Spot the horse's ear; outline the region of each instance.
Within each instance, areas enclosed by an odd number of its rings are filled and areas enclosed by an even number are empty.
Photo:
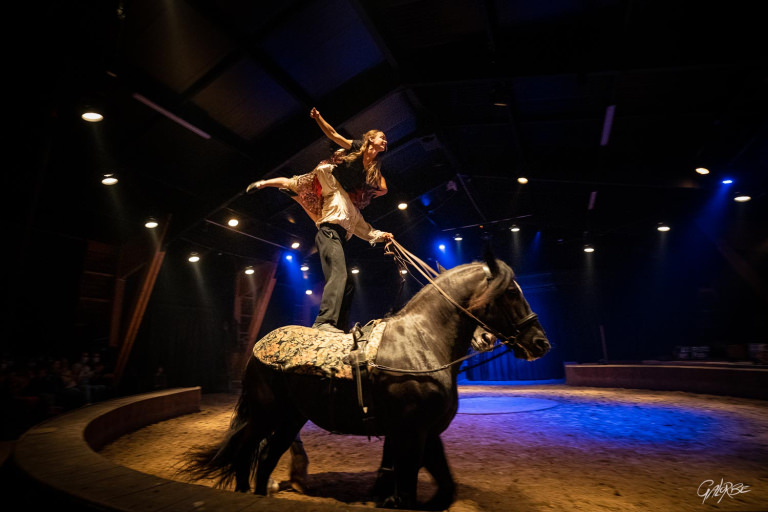
[[[490,277],[495,277],[499,272],[499,266],[495,256],[492,251],[489,244],[485,248],[484,260],[486,265],[490,272]]]
[[[437,267],[438,271],[438,273],[442,273],[446,271],[446,269],[438,262],[436,262]]]

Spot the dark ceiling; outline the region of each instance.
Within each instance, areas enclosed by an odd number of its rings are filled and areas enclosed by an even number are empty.
[[[20,185],[28,215],[22,231],[27,239],[51,233],[118,243],[140,234],[144,216],[169,219],[167,244],[264,260],[296,238],[311,252],[315,228],[296,203],[273,188],[245,196],[245,185],[260,178],[306,173],[331,150],[309,113],[314,106],[342,133],[352,138],[373,127],[385,131],[391,144],[382,167],[391,191],[362,212],[375,227],[392,232],[405,247],[426,258],[433,237],[461,231],[468,237],[504,233],[513,222],[578,248],[586,237],[652,231],[658,221],[672,222],[704,203],[726,175],[735,179],[735,187],[752,193],[750,243],[763,240],[768,159],[768,66],[764,22],[758,2],[549,1],[443,0],[314,1],[76,0],[29,5],[20,19],[30,23],[10,50],[20,57],[8,77],[38,109],[22,123],[20,146],[26,154],[11,185]],[[107,118],[90,125],[77,117],[86,104],[101,105]],[[98,182],[103,172],[117,172],[120,183],[109,190]],[[230,213],[242,219],[237,231],[222,226]],[[712,169],[707,177],[693,172],[700,165]],[[495,94],[507,100],[508,106],[493,105]],[[403,199],[411,205],[405,213],[395,207]],[[519,175],[530,178],[527,186],[516,183]]]

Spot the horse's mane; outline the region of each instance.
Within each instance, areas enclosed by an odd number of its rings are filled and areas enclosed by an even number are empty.
[[[468,305],[469,311],[477,311],[493,301],[508,288],[510,282],[514,277],[514,273],[508,265],[499,260],[495,260],[493,277],[486,280],[489,285],[472,296]],[[453,289],[455,284],[463,274],[475,270],[480,266],[487,266],[487,262],[476,261],[469,263],[463,264],[444,271],[434,278],[434,284],[428,283],[420,290],[405,304],[398,310],[387,315],[387,318],[401,314],[413,303],[419,302],[422,297],[431,293],[437,293],[435,285],[447,290]]]

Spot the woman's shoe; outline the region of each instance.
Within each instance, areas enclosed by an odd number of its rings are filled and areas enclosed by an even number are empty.
[[[312,328],[325,332],[328,332],[344,334],[344,332],[331,324],[326,322],[327,323],[317,323],[313,324]]]

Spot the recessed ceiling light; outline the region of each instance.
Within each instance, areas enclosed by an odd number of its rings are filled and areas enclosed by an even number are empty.
[[[239,220],[235,218],[230,218],[228,221],[228,225],[232,227],[234,227],[238,225],[239,224]]]
[[[298,249],[300,247],[300,243],[298,242],[294,242],[291,244],[291,248],[294,249]]]
[[[595,248],[590,244],[586,244],[583,249],[585,253],[591,253],[595,251]]]
[[[88,122],[93,122],[91,123],[99,122],[103,120],[103,115],[95,111],[85,111],[81,116],[82,119]]]
[[[671,228],[669,226],[662,222],[659,222],[657,226],[657,230],[661,232],[665,232],[670,231]]]
[[[116,175],[109,173],[111,174],[104,174],[101,181],[104,185],[110,186],[116,184],[118,181]]]
[[[520,229],[517,225],[513,224],[510,228],[510,231],[515,232],[519,232],[520,230]]]
[[[709,174],[710,172],[707,168],[699,167],[694,170],[698,173],[698,174],[703,175]]]
[[[155,228],[159,225],[157,220],[153,217],[149,217],[145,222],[145,227],[150,229],[154,229]]]
[[[528,183],[528,179],[525,177],[520,177],[516,180],[521,184],[526,184]]]
[[[191,252],[188,258],[188,261],[193,262],[197,262],[201,259],[200,258],[197,252]]]
[[[251,266],[247,266],[244,271],[245,274],[250,275],[254,274],[255,271],[253,267]]]
[[[398,204],[398,209],[403,210],[407,209],[408,208],[408,204],[404,202],[402,202]]]
[[[751,196],[741,193],[739,193],[734,196],[734,201],[739,202],[747,202],[751,200]]]

